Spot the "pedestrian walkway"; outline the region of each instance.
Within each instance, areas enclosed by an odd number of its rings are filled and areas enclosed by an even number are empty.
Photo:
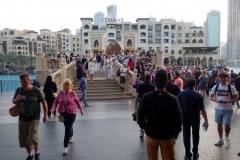
[[[64,129],[63,124],[59,122],[54,118],[50,118],[48,123],[41,123],[39,130],[39,138],[40,144],[41,160],[94,160],[146,160],[145,141],[139,138],[139,128],[136,123],[132,119],[131,115],[134,109],[134,100],[118,100],[114,101],[103,101],[99,102],[93,101],[89,101],[90,108],[84,108],[85,114],[84,116],[80,116],[79,110],[76,121],[74,124],[74,142],[69,149],[69,155],[62,157]],[[234,113],[233,117],[232,130],[230,134],[231,143],[231,147],[222,146],[218,147],[214,146],[214,142],[218,139],[218,135],[214,121],[214,103],[208,100],[205,103],[207,107],[207,111],[209,120],[209,129],[207,132],[203,132],[201,127],[200,134],[200,144],[199,146],[200,160],[238,160],[237,154],[240,150],[240,110],[237,110],[234,106]],[[0,95],[0,160],[21,160],[27,157],[25,149],[19,148],[18,139],[18,131],[17,118],[10,117],[8,113],[8,108],[12,106],[11,100],[14,93],[4,93]],[[176,160],[183,160],[184,154],[184,150],[182,132],[181,132],[176,143]]]

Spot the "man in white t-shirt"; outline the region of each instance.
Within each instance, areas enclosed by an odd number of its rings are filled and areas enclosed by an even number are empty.
[[[233,110],[232,107],[234,106],[231,104],[237,100],[237,93],[235,87],[227,83],[229,75],[225,72],[223,72],[219,74],[220,84],[218,85],[216,85],[212,88],[211,95],[210,99],[215,102],[217,102],[217,104],[215,110],[215,121],[218,125],[219,140],[215,143],[215,146],[220,146],[224,144],[223,135],[223,123],[225,126],[225,139],[227,146],[230,146],[230,141],[229,136],[228,138],[231,129],[230,125],[231,123],[231,119],[233,114]]]

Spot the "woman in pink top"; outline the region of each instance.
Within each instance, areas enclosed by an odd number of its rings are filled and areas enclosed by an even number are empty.
[[[178,85],[181,91],[183,91],[183,81],[180,77],[180,73],[179,72],[175,72],[175,79],[174,84]]]
[[[65,121],[63,122],[65,127],[64,146],[63,156],[64,155],[66,155],[68,151],[68,143],[72,143],[73,141],[73,124],[76,118],[76,110],[77,108],[81,110],[80,111],[81,115],[83,115],[83,110],[79,100],[78,97],[74,91],[72,91],[73,85],[71,81],[72,80],[66,79],[63,84],[63,90],[60,92],[55,100],[51,110],[53,114],[56,109],[58,106],[58,113],[59,113],[65,117]]]

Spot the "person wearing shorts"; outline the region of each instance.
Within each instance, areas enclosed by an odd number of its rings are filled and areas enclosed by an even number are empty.
[[[219,74],[220,83],[219,85],[215,85],[212,89],[210,99],[215,102],[217,102],[215,110],[215,121],[218,125],[218,131],[219,137],[218,141],[213,145],[218,146],[220,146],[224,144],[223,135],[223,124],[225,127],[225,139],[227,146],[230,146],[231,142],[230,144],[229,134],[231,129],[231,119],[233,114],[233,110],[232,107],[234,106],[231,104],[237,100],[237,93],[235,87],[227,83],[228,81],[229,76],[227,73],[223,72]]]
[[[41,102],[43,106],[44,112],[43,122],[47,122],[48,120],[48,109],[47,104],[44,98],[39,89],[31,85],[31,81],[30,76],[28,73],[23,73],[20,75],[20,79],[22,87],[19,87],[16,91],[14,97],[12,101],[14,104],[18,104],[19,108],[21,109],[21,113],[19,116],[18,124],[19,130],[19,139],[20,147],[26,148],[28,155],[27,159],[25,160],[40,160],[40,156],[38,138],[38,132],[40,117],[40,102]],[[35,151],[35,156],[33,155],[32,150],[33,148]],[[21,159],[20,156],[19,159]]]

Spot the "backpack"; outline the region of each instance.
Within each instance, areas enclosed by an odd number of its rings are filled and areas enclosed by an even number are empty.
[[[118,77],[121,75],[120,69],[119,69],[116,74]]]
[[[201,80],[201,84],[203,84],[203,85],[207,84],[207,78],[203,76]]]
[[[233,98],[231,88],[231,84],[228,84],[228,92],[230,93],[231,99]],[[216,93],[219,87],[219,84],[217,84],[215,90],[215,95],[216,97]],[[234,105],[234,101],[232,104]]]

